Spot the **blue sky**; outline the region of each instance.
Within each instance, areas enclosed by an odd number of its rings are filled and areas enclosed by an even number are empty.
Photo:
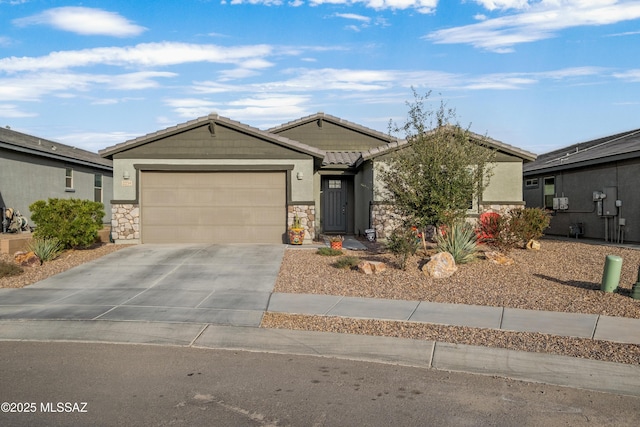
[[[608,0],[275,0],[80,1],[0,0],[0,125],[95,152],[108,146],[215,112],[263,129],[321,111],[386,133],[389,121],[403,122],[414,87],[422,95],[430,90],[433,109],[442,101],[456,109],[459,122],[476,132],[539,154],[574,143],[640,127],[640,1]]]

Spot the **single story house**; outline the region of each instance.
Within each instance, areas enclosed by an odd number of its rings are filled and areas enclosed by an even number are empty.
[[[640,242],[640,193],[637,188],[640,183],[640,129],[637,129],[576,144],[538,156],[537,160],[524,166],[523,181],[523,196],[528,207],[543,207],[553,212],[550,229],[546,230],[546,234],[597,239],[613,242]]]
[[[47,200],[51,198],[71,198],[103,202],[105,209],[104,224],[110,223],[111,218],[110,198],[113,193],[112,182],[112,161],[94,153],[38,137],[14,131],[7,128],[0,128],[0,206],[16,210],[29,219],[31,215],[29,205],[39,200]]]
[[[305,242],[309,243],[320,234],[363,234],[366,229],[374,228],[382,239],[390,231],[394,218],[389,209],[379,198],[377,174],[378,164],[394,151],[408,146],[406,141],[324,113],[317,113],[265,131],[213,114],[184,123],[101,150],[99,154],[112,161],[116,178],[112,203],[112,238],[119,243],[220,242],[282,243],[287,241],[287,230],[297,215],[306,231]],[[523,205],[520,181],[523,164],[535,160],[534,154],[500,142],[474,135],[499,151],[490,187],[479,197],[470,213],[477,215],[480,211]]]

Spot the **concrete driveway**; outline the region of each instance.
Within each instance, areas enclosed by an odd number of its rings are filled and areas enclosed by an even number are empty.
[[[125,248],[22,289],[0,289],[0,319],[37,319],[48,320],[59,319],[207,323],[242,326],[258,326],[268,303],[284,255],[285,245],[138,245]]]

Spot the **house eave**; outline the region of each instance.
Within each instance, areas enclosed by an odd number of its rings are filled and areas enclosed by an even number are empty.
[[[79,159],[54,153],[48,153],[40,150],[36,150],[0,141],[0,148],[39,157],[58,161],[69,164],[86,166],[91,168],[109,171],[113,170],[112,166],[102,164]]]

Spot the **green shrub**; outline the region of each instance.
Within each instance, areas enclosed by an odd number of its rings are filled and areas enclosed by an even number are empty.
[[[436,247],[439,252],[449,252],[453,257],[457,264],[463,264],[473,261],[476,257],[478,251],[477,244],[477,239],[475,231],[472,225],[463,221],[458,221],[450,227],[446,228],[443,233],[436,233],[435,239],[436,243]]]
[[[549,213],[545,210],[540,208],[527,208],[523,209],[514,209],[510,211],[510,227],[515,236],[525,244],[531,240],[535,240],[538,239],[544,235],[544,230],[549,227],[551,218]]]
[[[23,273],[23,269],[19,266],[15,264],[6,262],[4,261],[0,261],[0,278],[16,276]]]
[[[40,259],[41,263],[49,261],[54,259],[62,252],[63,248],[60,242],[57,238],[51,238],[47,239],[39,238],[33,238],[27,246],[27,250],[34,252],[36,256]]]
[[[343,256],[338,259],[333,265],[337,268],[350,269],[355,267],[359,264],[360,260],[358,257],[354,256]]]
[[[104,207],[102,203],[76,199],[49,199],[48,202],[41,200],[30,205],[31,218],[36,225],[35,236],[44,239],[56,238],[64,248],[84,247],[89,246],[98,240],[98,231],[103,228],[102,220],[104,214]]]
[[[326,256],[336,256],[343,255],[343,253],[341,250],[328,247],[323,247],[318,249],[316,253],[319,255]]]
[[[417,238],[415,231],[408,228],[399,227],[392,232],[386,244],[387,249],[394,254],[401,269],[405,270],[408,259],[415,254],[419,246],[419,241]]]

